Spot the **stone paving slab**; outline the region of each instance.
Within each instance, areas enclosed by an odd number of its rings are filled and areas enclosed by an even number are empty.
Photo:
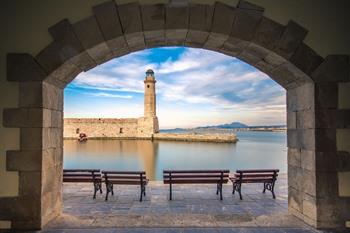
[[[287,185],[286,175],[281,175],[276,184],[276,199],[273,199],[270,192],[262,193],[262,184],[245,184],[242,188],[243,200],[239,199],[238,195],[232,195],[232,184],[223,185],[223,198],[221,202],[216,194],[216,185],[173,185],[173,200],[169,201],[168,185],[155,181],[150,182],[146,189],[147,194],[143,201],[139,202],[139,186],[115,186],[114,196],[110,196],[108,202],[104,200],[104,194],[98,194],[96,200],[92,199],[92,184],[75,184],[69,183],[63,185],[63,214],[48,225],[46,232],[266,232],[314,232],[314,230],[292,215],[288,214]]]

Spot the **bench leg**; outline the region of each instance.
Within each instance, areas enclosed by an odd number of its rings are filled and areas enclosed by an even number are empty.
[[[265,193],[266,189],[266,183],[264,183],[264,184],[263,192],[261,193]]]
[[[113,188],[113,184],[107,183],[106,186],[106,194],[105,201],[109,200],[108,199],[108,196],[111,191],[112,195],[114,195]]]
[[[217,188],[216,195],[220,194],[219,193],[219,184],[217,184]]]
[[[233,183],[233,188],[232,193],[234,196],[235,192],[235,188],[236,190],[235,183]]]
[[[274,181],[271,185],[271,190],[273,198],[273,199],[277,199],[276,198],[274,191],[274,187],[275,183]]]
[[[142,197],[146,195],[146,191],[145,193],[146,188],[144,184],[142,184],[140,188],[141,188],[140,197],[140,202],[142,202]]]
[[[241,187],[241,183],[238,183],[236,186],[236,190],[238,191],[240,198],[240,200],[242,200]]]
[[[220,193],[220,200],[223,200],[222,191],[222,185],[223,184],[219,183],[217,185],[217,194]]]
[[[172,200],[172,185],[170,182],[169,187],[169,193],[170,191],[169,195],[169,199]]]

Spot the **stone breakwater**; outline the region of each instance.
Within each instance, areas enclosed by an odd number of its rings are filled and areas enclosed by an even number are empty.
[[[185,134],[165,133],[158,133],[153,135],[153,140],[160,140],[177,141],[198,142],[207,142],[226,143],[234,143],[238,141],[237,135],[233,134]]]

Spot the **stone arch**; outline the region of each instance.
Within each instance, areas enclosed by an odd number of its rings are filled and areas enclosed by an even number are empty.
[[[212,50],[236,57],[254,66],[267,74],[287,90],[288,158],[289,174],[289,211],[315,227],[343,227],[347,216],[343,206],[349,206],[350,202],[348,198],[340,199],[337,191],[337,154],[335,128],[349,126],[349,112],[339,110],[337,106],[337,83],[349,81],[349,57],[340,55],[331,55],[324,59],[303,42],[307,33],[306,29],[291,20],[287,25],[282,25],[264,16],[264,8],[241,0],[235,8],[218,2],[213,5],[197,4],[158,4],[142,5],[135,3],[117,5],[112,0],[93,7],[93,15],[72,24],[65,19],[47,29],[54,40],[34,57],[28,54],[7,54],[7,73],[8,81],[19,82],[19,108],[5,109],[3,113],[3,124],[7,127],[20,128],[20,151],[7,151],[7,170],[19,171],[20,183],[19,197],[13,198],[0,198],[0,204],[5,208],[0,214],[0,218],[12,220],[12,228],[23,229],[40,228],[61,212],[62,148],[63,98],[63,88],[79,74],[111,59],[136,51],[153,47],[178,45]],[[325,178],[329,185],[322,183]]]

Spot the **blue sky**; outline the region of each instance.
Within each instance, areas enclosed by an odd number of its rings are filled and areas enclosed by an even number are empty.
[[[145,50],[114,59],[87,72],[79,74],[66,88],[64,92],[64,117],[81,117],[116,118],[139,117],[143,115],[143,95],[145,71],[150,68],[155,70],[157,99],[157,113],[161,128],[192,127],[207,125],[213,125],[238,121],[251,125],[282,124],[286,122],[285,90],[265,74],[238,59],[208,50],[180,47],[165,47]]]

